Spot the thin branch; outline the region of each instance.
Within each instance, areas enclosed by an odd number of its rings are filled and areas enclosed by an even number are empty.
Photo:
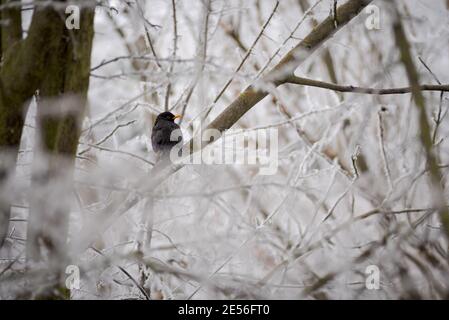
[[[98,142],[94,145],[98,146],[102,144],[106,141],[111,137],[112,137],[117,130],[123,127],[126,127],[136,122],[136,120],[133,120],[125,124],[120,124],[115,127],[111,132]],[[82,156],[82,155],[90,150],[90,147],[78,153],[78,156]]]
[[[117,125],[113,130],[113,131],[103,138],[103,139],[96,143],[97,146],[101,145],[103,143],[107,140],[119,129],[123,127],[126,127],[136,122],[136,120],[132,120],[132,121],[127,122],[129,123],[121,124]]]
[[[393,187],[390,170],[386,156],[386,154],[384,142],[384,130],[382,120],[382,115],[381,111],[379,112],[378,113],[378,129],[379,147],[381,155],[385,176],[386,176],[389,190],[387,191],[390,192],[393,188]]]
[[[141,93],[140,93],[129,100],[117,108],[113,110],[94,122],[89,127],[82,130],[82,133],[92,130],[92,129],[108,119],[116,113],[124,109],[147,94],[151,93],[155,91],[162,86],[158,84],[158,86],[146,89]]]
[[[285,78],[293,74],[294,70],[328,39],[332,36],[346,24],[371,2],[371,0],[350,0],[338,8],[339,23],[338,28],[335,28],[332,17],[327,18],[315,28],[300,43],[287,53],[285,57],[264,77],[262,83],[272,83],[275,87],[285,83]],[[215,120],[210,123],[207,129],[217,129],[221,132],[228,129],[244,115],[248,111],[265,97],[269,94],[266,89],[257,89],[253,84],[244,90]]]
[[[123,55],[125,56],[120,56],[107,60],[103,60],[101,63],[94,67],[90,70],[91,72],[111,63],[126,59],[133,60],[154,61],[158,64],[162,61],[167,62],[182,62],[180,63],[187,62],[191,62],[196,60],[190,59],[176,59],[168,58],[150,57],[146,55]]]
[[[22,252],[17,255],[16,258],[13,259],[0,273],[0,277],[7,271],[18,261],[19,261],[24,252],[23,250]]]
[[[146,299],[147,300],[152,300],[151,298],[143,287],[132,277],[128,271],[127,271],[122,267],[118,265],[115,266],[122,272],[130,279],[143,295]],[[102,252],[95,248],[94,247],[90,247],[91,249],[108,260],[109,260]]]
[[[302,17],[295,26],[290,34],[282,43],[268,60],[264,66],[259,72],[256,78],[259,78],[262,74],[268,67],[270,64],[274,59],[280,52],[282,48],[286,45],[288,41],[294,38],[294,35],[299,28],[308,16],[312,14],[312,11],[324,0],[318,0],[317,2],[306,11],[304,13]]]
[[[135,154],[128,152],[120,150],[116,150],[103,147],[97,145],[84,143],[80,143],[80,144],[90,146],[88,147],[99,149],[99,150],[104,151],[115,153],[124,154],[142,161],[152,166],[154,166],[154,163],[143,158]]]
[[[272,10],[270,15],[262,27],[259,33],[255,39],[251,46],[247,51],[240,63],[235,70],[233,75],[231,77],[226,83],[220,91],[213,101],[213,103],[210,108],[209,108],[205,114],[204,118],[207,118],[213,107],[224,93],[234,79],[235,74],[237,74],[241,69],[246,61],[249,57],[257,43],[263,34],[266,28],[270,22],[276,12],[279,5],[279,1],[277,1],[273,9]]]
[[[205,69],[207,53],[208,38],[209,28],[209,23],[211,11],[211,1],[209,0],[204,5],[205,9],[202,39],[200,38],[198,45],[197,51],[200,58],[200,68],[196,68],[195,76],[188,88],[180,97],[178,101],[173,105],[172,109],[176,108],[180,101],[184,100],[182,104],[182,109],[181,114],[180,125],[182,124],[187,108],[188,104],[197,85],[201,76],[201,74]]]
[[[435,120],[434,118],[435,123],[435,127],[432,136],[432,143],[435,145],[438,129],[441,123],[442,119],[445,115],[442,115],[442,110],[444,95],[444,94],[443,90],[440,94],[440,99],[439,103],[437,116]],[[430,68],[424,61],[421,57],[418,57],[419,60],[423,65],[429,72],[437,83],[441,85],[442,84],[438,77],[434,74]]]
[[[172,0],[172,6],[173,14],[172,12],[173,24],[173,34],[174,32],[173,41],[173,46],[172,59],[176,58],[177,50],[177,43],[178,39],[177,28],[177,24],[176,7],[175,0]],[[165,103],[165,110],[169,110],[169,99],[171,92],[171,82],[170,80],[166,88]],[[169,69],[168,74],[170,75],[173,71],[174,67],[174,63],[171,63]]]
[[[440,80],[438,78],[432,71],[430,68],[424,61],[421,57],[418,57],[419,60],[423,65],[429,72],[437,83],[441,85],[442,84]]]
[[[404,87],[383,89],[360,87],[349,85],[340,85],[295,76],[290,76],[286,78],[285,83],[295,84],[321,88],[341,92],[365,94],[385,95],[396,94],[401,94],[412,93],[413,89],[412,87]],[[443,85],[431,85],[427,84],[425,85],[420,85],[419,88],[420,91],[434,91],[449,92],[449,84]]]

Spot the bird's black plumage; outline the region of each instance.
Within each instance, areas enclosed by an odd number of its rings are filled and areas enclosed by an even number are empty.
[[[179,125],[173,121],[180,116],[176,116],[169,112],[163,112],[157,116],[155,123],[152,130],[151,139],[153,150],[157,153],[164,153],[168,152],[178,143],[182,141],[182,136],[181,131]]]

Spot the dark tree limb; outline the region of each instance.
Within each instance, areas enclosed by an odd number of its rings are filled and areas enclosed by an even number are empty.
[[[47,56],[51,52],[51,47],[47,45],[54,38],[58,36],[52,23],[62,20],[60,16],[55,14],[51,9],[43,7],[35,11],[29,29],[27,38],[15,42],[6,50],[2,51],[2,64],[0,72],[0,187],[1,192],[8,177],[14,170],[28,102],[34,94],[44,76]],[[9,224],[10,208],[8,201],[4,200],[0,202],[0,247],[5,239]]]
[[[7,50],[15,43],[22,39],[22,26],[21,9],[20,0],[1,0],[0,3],[3,7],[0,11],[0,20],[2,21],[0,44],[0,58],[3,54],[2,53]]]
[[[295,76],[291,76],[285,79],[285,83],[295,84],[299,85],[308,86],[326,89],[341,92],[364,94],[384,95],[399,94],[413,93],[414,87],[406,87],[381,89],[373,88],[360,87],[349,85],[341,85],[330,83]],[[421,91],[430,91],[449,92],[449,85],[419,85],[418,90]]]
[[[47,45],[51,50],[47,57],[47,68],[39,87],[39,98],[37,112],[37,126],[40,137],[36,142],[36,147],[40,144],[44,166],[40,166],[39,171],[33,172],[32,189],[40,189],[45,196],[45,190],[52,190],[51,185],[60,183],[59,189],[51,191],[53,195],[64,197],[71,194],[73,167],[81,129],[81,123],[85,110],[89,80],[91,53],[94,30],[93,28],[94,10],[92,6],[81,7],[80,14],[80,29],[66,29],[63,9],[51,8],[54,16],[52,23],[53,30],[57,36],[52,38]],[[67,253],[66,245],[68,234],[69,212],[64,201],[56,201],[44,198],[41,193],[39,199],[30,199],[31,203],[27,228],[27,262],[44,262],[65,268]]]

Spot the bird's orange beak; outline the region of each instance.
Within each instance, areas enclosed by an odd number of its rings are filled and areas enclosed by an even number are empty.
[[[182,115],[178,114],[177,113],[174,117],[174,119],[181,118],[182,118]]]

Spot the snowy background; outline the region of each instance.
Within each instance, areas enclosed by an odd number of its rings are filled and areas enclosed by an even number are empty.
[[[152,197],[142,197],[138,204],[118,216],[113,213],[135,189],[135,183],[149,174],[155,159],[150,140],[152,126],[158,113],[167,109],[183,114],[181,125],[185,140],[192,136],[192,121],[199,119],[206,125],[231,103],[269,61],[268,69],[273,66],[321,21],[331,13],[334,0],[301,0],[261,1],[153,0],[149,1],[105,1],[96,10],[88,104],[78,151],[73,193],[64,199],[58,198],[57,185],[46,191],[29,189],[31,162],[33,157],[35,104],[31,106],[22,140],[17,171],[17,189],[7,244],[0,252],[0,271],[18,256],[11,270],[19,273],[25,267],[24,250],[28,209],[27,194],[62,202],[70,212],[70,244],[73,248],[87,232],[96,233],[94,247],[72,256],[72,264],[80,268],[80,288],[71,290],[71,299],[145,299],[144,290],[151,299],[346,299],[448,298],[448,247],[430,193],[425,154],[419,138],[417,109],[410,94],[384,96],[347,93],[296,85],[282,85],[242,117],[233,128],[250,129],[266,126],[277,128],[279,135],[279,169],[275,175],[260,176],[256,166],[236,165],[187,165],[163,182]],[[380,14],[380,28],[370,30],[365,23],[371,13],[363,12],[340,31],[295,71],[296,75],[316,80],[374,88],[407,87],[408,82],[392,32],[393,16],[387,1],[373,1]],[[449,3],[445,0],[397,1],[422,84],[449,83]],[[425,92],[428,119],[434,133],[439,109],[442,117],[435,136],[434,146],[445,186],[449,160],[448,129],[445,118],[449,101],[438,92]],[[13,276],[0,278],[0,298],[8,299],[19,295],[24,283]],[[379,269],[380,288],[367,290],[367,267],[375,265]],[[268,19],[268,23],[239,72],[235,71]],[[212,103],[231,77],[232,82],[217,102]],[[28,27],[31,12],[24,11],[24,30]],[[110,216],[114,217],[105,229],[99,226]],[[290,35],[300,21],[297,31]]]

